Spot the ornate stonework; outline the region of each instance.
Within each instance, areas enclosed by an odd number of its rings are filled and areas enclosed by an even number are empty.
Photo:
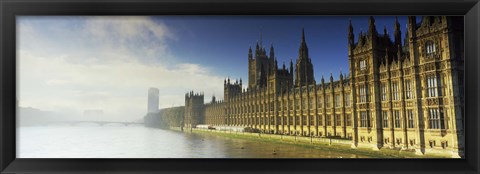
[[[349,76],[340,75],[339,80],[334,81],[332,75],[327,83],[322,76],[320,84],[315,83],[311,61],[303,32],[296,67],[292,60],[288,69],[285,64],[278,68],[272,44],[269,57],[262,45],[257,44],[254,55],[250,48],[248,57],[249,67],[248,90],[242,90],[242,81],[230,82],[230,78],[224,82],[224,100],[203,104],[203,95],[190,93],[185,96],[185,126],[189,127],[198,124],[225,125],[250,127],[264,133],[322,137],[332,136],[351,139],[353,147],[364,146],[371,147],[375,149],[386,148],[414,149],[420,154],[438,152],[445,152],[463,156],[464,141],[463,136],[463,119],[464,100],[463,87],[463,19],[459,17],[423,17],[421,23],[417,23],[415,17],[408,17],[408,24],[404,44],[400,44],[401,34],[399,23],[395,21],[393,42],[385,29],[383,35],[377,32],[374,17],[370,18],[368,32],[360,33],[356,43],[354,39],[353,27],[350,23],[348,38]]]

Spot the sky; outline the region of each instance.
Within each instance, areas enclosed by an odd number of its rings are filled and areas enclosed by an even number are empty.
[[[268,52],[272,44],[280,68],[284,62],[288,65],[291,59],[297,60],[302,28],[304,28],[309,54],[313,63],[316,82],[320,82],[322,75],[328,80],[331,73],[336,81],[341,73],[348,74],[347,38],[349,20],[352,21],[356,39],[360,31],[366,32],[368,28],[368,16],[120,16],[19,16],[17,20],[17,89],[17,98],[21,107],[31,107],[43,110],[80,115],[86,110],[98,109],[104,111],[105,116],[111,120],[132,120],[141,119],[147,112],[147,92],[150,87],[158,88],[160,92],[160,108],[184,105],[184,94],[191,90],[205,93],[205,102],[209,102],[213,94],[218,99],[223,99],[223,80],[228,77],[233,80],[241,78],[246,87],[248,71],[248,47],[254,48],[257,42],[261,42]],[[393,41],[393,26],[396,16],[375,16],[376,26],[379,33],[383,33],[384,25]],[[403,37],[406,31],[406,16],[398,16]]]

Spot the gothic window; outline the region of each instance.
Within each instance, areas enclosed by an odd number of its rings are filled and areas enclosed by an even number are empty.
[[[361,120],[360,127],[370,127],[369,119],[368,114],[366,111],[362,111],[364,112],[360,112]]]
[[[392,86],[393,92],[392,90],[393,98],[392,96],[393,100],[399,100],[399,89],[398,82],[396,81],[394,82],[392,82]]]
[[[387,99],[387,92],[386,83],[382,83],[381,86],[381,90],[382,96],[381,97],[382,101],[386,101]]]
[[[331,126],[331,115],[327,115],[327,126]]]
[[[346,106],[350,106],[350,94],[348,93],[346,94],[345,95],[345,104]]]
[[[388,128],[389,127],[388,124],[389,126],[388,115],[388,111],[382,111],[383,123],[383,128]]]
[[[318,97],[318,103],[317,101],[318,108],[322,108],[322,102],[323,98],[322,97]]]
[[[347,114],[346,117],[346,125],[348,126],[352,126],[351,114]]]
[[[322,122],[323,118],[322,120],[322,115],[319,115],[318,118],[318,125],[320,126],[324,124]]]
[[[434,54],[436,51],[436,46],[433,41],[429,41],[425,44],[426,54],[429,55]]]
[[[303,100],[302,103],[302,109],[306,109],[306,104],[307,106],[306,100]]]
[[[326,107],[329,107],[327,108],[331,107],[330,102],[330,95],[327,95],[326,100]]]
[[[301,124],[300,121],[300,117],[299,116],[295,116],[296,125],[300,125]]]
[[[340,107],[340,95],[338,94],[336,95],[335,96],[335,107]]]
[[[313,106],[314,102],[314,98],[312,96],[309,101],[309,108],[311,109],[315,108],[313,107],[314,105]]]
[[[413,98],[412,93],[411,82],[410,80],[406,80],[405,83],[405,95],[406,99],[411,99]]]
[[[337,114],[335,120],[335,125],[337,126],[341,126],[341,115]]]
[[[398,110],[394,110],[394,117],[395,121],[394,119],[395,127],[395,128],[399,128],[401,127],[400,118],[400,111]]]
[[[428,76],[427,77],[427,96],[430,97],[437,97],[438,95],[438,88],[437,90],[438,86],[437,79],[435,75],[430,75]]]
[[[429,109],[429,128],[432,129],[442,129],[444,128],[443,119],[443,112],[442,112],[438,109]]]
[[[414,119],[413,110],[409,109],[411,110],[407,110],[408,126],[408,128],[413,128],[415,127],[414,123]]]
[[[298,110],[300,109],[300,101],[298,98],[295,103],[297,111]]]
[[[360,60],[359,65],[360,70],[365,70],[366,68],[366,60]]]
[[[365,86],[366,85],[360,85],[359,91],[360,93],[360,103],[364,103],[367,102],[367,90]]]
[[[307,123],[307,116],[303,115],[302,118],[303,125],[307,125],[308,121]]]
[[[315,125],[315,121],[314,116],[311,115],[310,118],[310,125]]]

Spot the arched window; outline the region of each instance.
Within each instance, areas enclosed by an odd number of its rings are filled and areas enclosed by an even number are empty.
[[[426,53],[427,55],[434,54],[436,51],[436,46],[433,41],[428,41],[428,43],[427,41],[425,45]]]
[[[366,60],[360,60],[359,64],[360,70],[364,70],[366,67]]]

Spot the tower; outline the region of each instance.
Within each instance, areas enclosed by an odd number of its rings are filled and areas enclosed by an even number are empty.
[[[381,112],[381,106],[379,103],[379,68],[378,66],[381,60],[385,58],[385,45],[385,39],[388,35],[381,36],[380,37],[376,29],[374,17],[370,17],[368,22],[369,24],[368,32],[359,34],[357,44],[353,43],[354,36],[351,21],[349,27],[348,45],[349,51],[349,59],[351,79],[352,99],[353,103],[354,127],[353,146],[357,146],[361,144],[365,145],[369,144],[374,149],[378,149],[383,146],[382,137],[383,133],[381,129],[381,120],[380,116]]]
[[[159,110],[159,92],[158,88],[149,88],[148,93],[148,104],[147,109],[148,113],[157,113]]]
[[[305,39],[304,29],[302,27],[302,35],[301,40],[298,57],[297,59],[295,75],[295,86],[300,87],[298,86],[303,86],[314,83],[313,65],[312,64],[311,59],[308,54],[308,48]]]
[[[261,88],[266,87],[267,79],[267,73],[269,72],[269,68],[271,67],[269,58],[266,53],[265,49],[262,45],[257,42],[255,52],[255,56],[253,57],[251,49],[249,49],[249,56],[248,61],[249,73],[248,71],[249,82],[248,87],[251,88]],[[275,55],[273,54],[273,48],[271,51],[271,55]]]
[[[192,128],[196,127],[196,125],[204,123],[205,114],[204,99],[204,94],[202,93],[195,93],[192,91],[190,92],[185,94],[185,107],[184,122],[184,126],[187,128]]]

